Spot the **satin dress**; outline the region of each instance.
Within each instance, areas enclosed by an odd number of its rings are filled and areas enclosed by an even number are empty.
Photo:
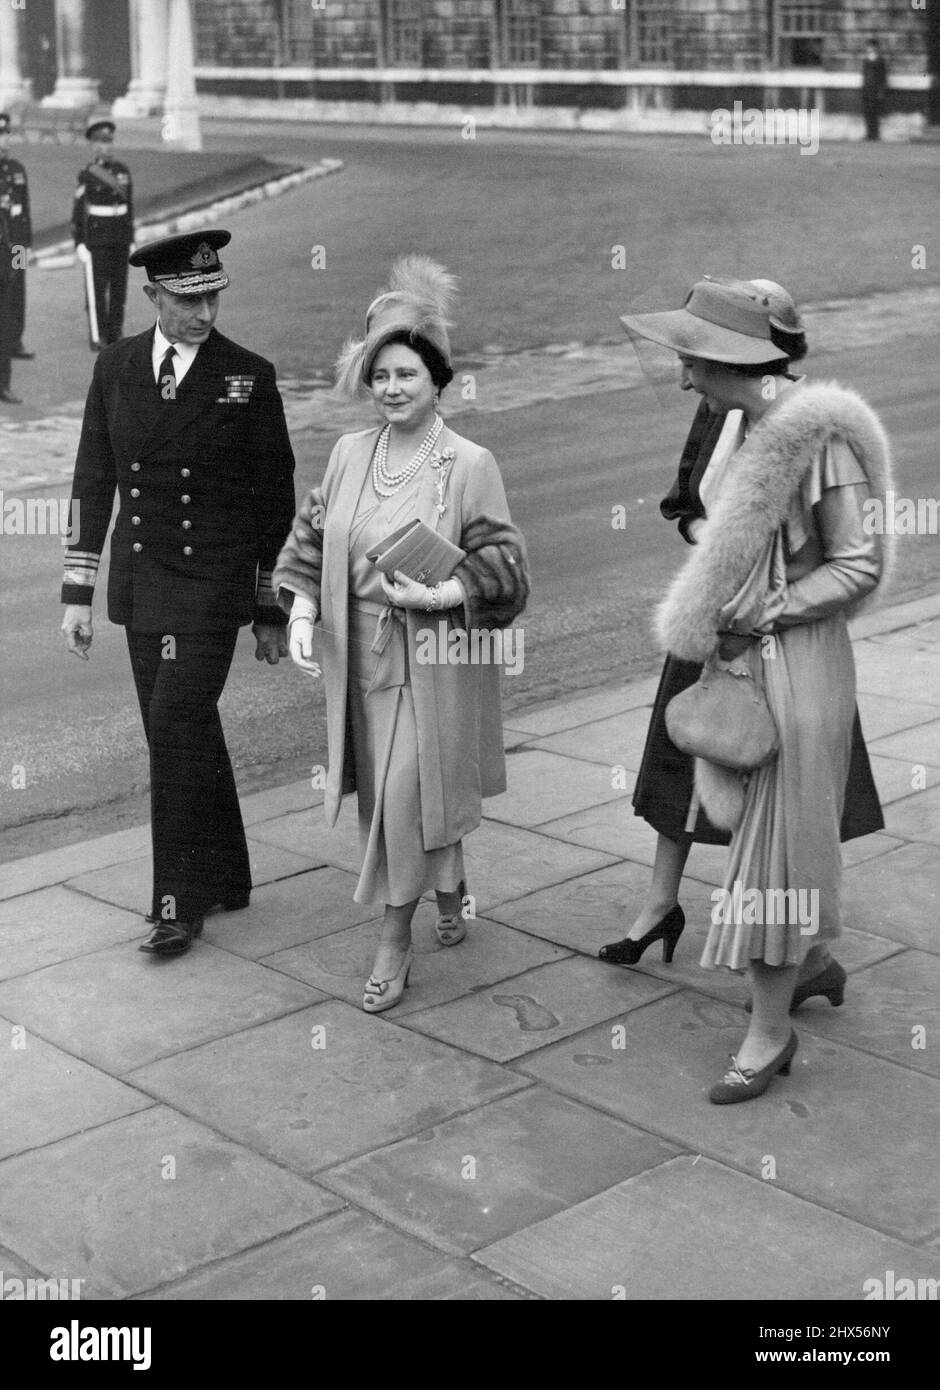
[[[390,499],[377,496],[369,469],[364,480],[349,535],[349,594],[348,717],[355,764],[360,837],[364,860],[354,897],[357,902],[399,906],[414,901],[429,891],[455,892],[465,875],[461,842],[430,850],[424,849],[418,766],[418,735],[410,681],[404,610],[389,605],[382,588],[380,571],[367,558],[367,552],[417,515],[417,496],[423,481],[421,472]]]

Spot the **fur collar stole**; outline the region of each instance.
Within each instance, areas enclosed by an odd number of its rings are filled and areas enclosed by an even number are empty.
[[[689,559],[678,573],[656,615],[656,634],[663,648],[686,660],[704,662],[715,648],[719,610],[737,593],[759,559],[772,534],[785,522],[791,501],[808,467],[827,443],[839,437],[849,444],[867,475],[873,496],[883,500],[893,481],[890,445],[878,416],[856,392],[834,382],[794,385],[766,412],[747,437],[728,472],[723,489]],[[891,565],[893,536],[883,535],[883,573],[876,589],[848,610],[851,615],[868,607],[882,597]]]

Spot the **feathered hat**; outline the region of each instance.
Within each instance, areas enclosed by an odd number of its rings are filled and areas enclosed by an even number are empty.
[[[363,340],[348,339],[336,363],[336,392],[354,398],[367,386],[375,356],[392,337],[403,332],[428,343],[442,359],[447,368],[451,368],[451,349],[448,334],[448,316],[453,300],[457,280],[445,268],[427,257],[413,254],[401,257],[393,264],[387,288],[379,293],[368,308],[365,319],[365,336]]]

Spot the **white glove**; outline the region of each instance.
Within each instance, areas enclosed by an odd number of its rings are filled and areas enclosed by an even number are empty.
[[[87,246],[83,243],[79,243],[76,248],[76,255],[80,262],[84,264],[91,262],[91,254]]]
[[[314,627],[318,616],[317,607],[311,600],[301,595],[296,595],[292,607],[288,625],[290,657],[297,666],[315,677],[319,677],[321,673],[320,665],[312,660]]]

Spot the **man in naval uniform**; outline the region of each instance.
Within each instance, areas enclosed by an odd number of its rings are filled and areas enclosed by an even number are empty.
[[[13,358],[31,359],[36,355],[24,347],[26,287],[26,255],[32,243],[28,179],[24,166],[8,154],[11,119],[8,113],[0,112],[0,200],[5,198],[9,200],[10,234],[15,252],[11,283],[9,312],[11,316],[7,331]]]
[[[101,346],[117,342],[122,335],[128,272],[128,254],[134,239],[132,180],[127,166],[111,157],[115,128],[114,121],[98,119],[88,126],[85,137],[93,146],[94,158],[79,174],[72,208],[72,235],[80,260],[90,257]]]
[[[294,517],[293,456],[272,364],[219,334],[214,327],[221,290],[230,283],[217,253],[231,240],[228,231],[207,230],[153,242],[134,253],[130,263],[147,268],[146,295],[159,313],[155,327],[104,350],[97,360],[85,410],[72,491],[71,541],[66,552],[62,599],[66,606],[63,627],[70,651],[85,658],[92,639],[91,601],[116,490],[120,500],[111,545],[107,616],[124,627],[150,755],[154,875],[150,917],[155,929],[140,949],[163,957],[187,951],[209,909],[246,907],[252,883],[237,793],[217,707],[230,667],[240,626],[253,622],[257,658],[275,664],[286,651],[284,620],[270,587],[271,570]]]

